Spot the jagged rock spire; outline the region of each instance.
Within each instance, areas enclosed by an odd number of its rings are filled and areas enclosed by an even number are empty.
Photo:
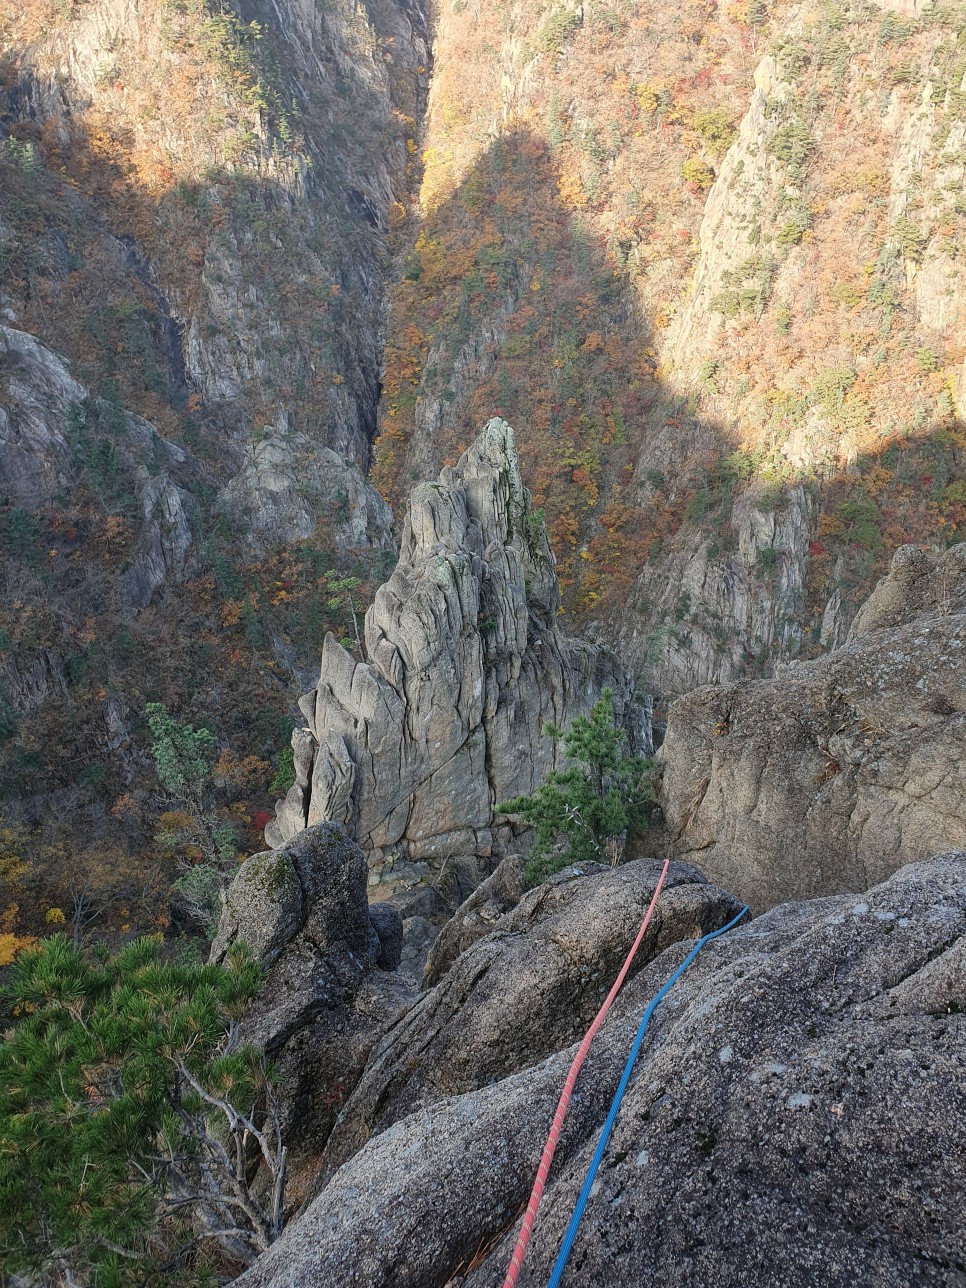
[[[265,833],[268,844],[278,847],[298,831],[326,819],[342,823],[369,854],[373,868],[401,857],[417,862],[490,855],[494,848],[493,805],[538,786],[561,753],[542,732],[546,720],[563,725],[590,709],[606,685],[614,690],[617,713],[629,729],[635,751],[649,750],[650,728],[645,710],[632,701],[630,683],[610,651],[561,636],[556,624],[559,596],[553,553],[521,480],[513,430],[505,421],[493,418],[454,468],[445,467],[436,483],[418,485],[412,493],[398,565],[366,614],[363,662],[355,659],[330,634],[325,641],[318,687],[299,702],[308,724],[293,735],[297,779]]]

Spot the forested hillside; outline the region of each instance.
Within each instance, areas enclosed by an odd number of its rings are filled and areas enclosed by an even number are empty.
[[[158,700],[184,725],[211,728],[217,747],[204,806],[232,828],[238,855],[258,846],[265,806],[288,776],[285,753],[297,696],[312,680],[326,629],[354,641],[357,615],[393,553],[390,512],[365,481],[379,389],[381,297],[390,261],[388,226],[392,205],[414,182],[415,133],[427,82],[425,21],[418,6],[336,0],[313,8],[184,0],[8,0],[0,6],[0,311],[0,551],[4,589],[0,620],[0,732],[6,932],[23,931],[124,886],[117,922],[165,919],[167,885],[177,862],[197,857],[182,808],[158,783],[144,709]]]
[[[0,0],[0,1281],[22,1288],[331,1288],[481,1288],[561,1280],[588,1288],[735,1283],[802,1288],[949,1288],[966,1280],[966,287],[966,0]]]

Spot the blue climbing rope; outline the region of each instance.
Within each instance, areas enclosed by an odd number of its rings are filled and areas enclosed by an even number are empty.
[[[698,954],[704,945],[733,928],[750,909],[746,905],[727,925],[701,938],[690,951],[682,963],[650,1002],[644,1013],[592,1160],[548,1283],[548,1288],[559,1288],[578,1230],[585,1209],[625,1093],[630,1081],[649,1021],[660,1002]]]

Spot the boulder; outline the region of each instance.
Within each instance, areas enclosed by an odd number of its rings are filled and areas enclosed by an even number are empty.
[[[677,700],[670,708],[665,739],[657,758],[663,774],[659,797],[665,824],[655,839],[677,857],[700,864],[708,874],[760,910],[789,899],[863,890],[906,863],[952,848],[966,847],[966,547],[955,547],[939,559],[905,546],[856,620],[847,644],[821,659],[782,667],[774,679],[701,688]]]
[[[487,1085],[546,1058],[578,1037],[589,1025],[620,968],[654,892],[662,865],[653,860],[643,860],[614,869],[593,864],[567,869],[531,891],[484,936],[462,951],[437,985],[425,993],[374,1049],[364,1074],[344,1108],[327,1146],[323,1174],[327,1175],[359,1149],[366,1139],[407,1115],[442,1098]],[[706,882],[699,871],[686,864],[672,864],[658,906],[634,964],[637,971],[671,943],[706,933],[729,920],[741,907],[732,896]]]
[[[563,637],[557,626],[559,596],[553,554],[521,481],[513,430],[503,420],[491,420],[455,468],[444,468],[436,483],[419,485],[412,494],[397,567],[365,616],[364,660],[356,660],[331,635],[325,640],[318,688],[300,701],[307,725],[293,734],[296,781],[265,834],[276,848],[306,827],[327,819],[341,823],[368,853],[374,876],[396,884],[409,873],[415,882],[429,872],[451,879],[461,898],[489,873],[512,832],[495,828],[494,806],[535,788],[562,759],[562,747],[542,732],[547,721],[563,726],[590,709],[605,686],[614,690],[617,715],[627,728],[633,753],[650,751],[649,712],[633,700],[631,683],[609,650]]]
[[[407,973],[416,980],[422,980],[430,950],[439,933],[439,928],[425,917],[416,915],[403,919],[403,946],[399,970]]]
[[[654,1015],[577,1236],[565,1282],[592,1288],[739,1283],[754,1288],[952,1288],[966,1277],[966,895],[966,854],[957,853],[907,867],[868,893],[783,905],[706,946]],[[574,1046],[537,1065],[419,1109],[370,1140],[238,1282],[241,1288],[444,1288],[499,1288]],[[592,1048],[567,1119],[526,1261],[523,1284],[546,1284],[644,1006],[683,959],[690,944],[674,943],[630,982]]]
[[[279,1069],[283,1127],[290,1141],[290,1198],[297,1202],[315,1174],[318,1159],[334,1120],[358,1077],[377,1034],[416,998],[413,982],[394,973],[402,947],[402,921],[396,909],[386,906],[368,909],[366,857],[336,824],[321,824],[298,834],[283,849],[255,854],[242,865],[226,895],[210,959],[221,962],[234,941],[243,941],[266,970],[264,987],[241,1023],[241,1039],[263,1048]]]
[[[939,556],[928,554],[918,547],[911,545],[899,547],[894,554],[889,574],[880,580],[872,594],[856,615],[847,638],[852,641],[876,631],[905,625],[927,615],[946,615],[952,612],[961,613],[966,611],[966,546],[957,543]]]
[[[397,970],[401,961],[403,946],[403,919],[399,910],[388,902],[369,905],[369,918],[379,940],[379,947],[376,963],[382,970]]]

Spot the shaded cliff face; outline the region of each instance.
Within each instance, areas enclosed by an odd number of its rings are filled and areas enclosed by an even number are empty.
[[[2,26],[5,146],[4,263],[9,307],[46,342],[89,367],[95,380],[117,379],[123,401],[158,419],[157,401],[177,415],[189,397],[205,431],[205,448],[237,455],[262,425],[299,434],[366,465],[378,391],[380,305],[386,266],[389,205],[406,191],[409,156],[427,78],[425,17],[419,6],[390,2],[216,4],[99,0],[62,6],[31,0],[9,7]]]
[[[265,835],[274,847],[323,819],[341,823],[368,853],[375,878],[396,879],[401,868],[421,875],[454,869],[458,884],[472,888],[512,835],[507,824],[495,828],[496,805],[536,788],[563,757],[560,745],[543,732],[546,722],[563,728],[594,705],[605,686],[613,691],[617,718],[627,727],[633,753],[651,750],[649,714],[633,700],[633,687],[610,650],[563,637],[558,628],[559,594],[553,557],[542,523],[522,485],[513,429],[494,418],[453,468],[413,490],[403,533],[399,563],[366,614],[364,660],[358,660],[330,635],[325,642],[318,687],[299,702],[308,724],[293,737],[296,781]]]
[[[86,454],[101,461],[104,474],[116,474],[115,484],[127,491],[141,521],[138,541],[129,552],[116,584],[120,605],[132,612],[147,606],[162,583],[184,581],[187,557],[192,544],[191,520],[198,506],[194,497],[173,479],[178,474],[184,482],[188,454],[162,438],[150,423],[94,397],[70,375],[65,362],[28,334],[0,326],[0,369],[5,377],[5,405],[0,406],[0,488],[22,515],[49,505],[77,484],[83,468],[78,459]]]
[[[458,454],[487,406],[528,427],[519,440],[524,477],[547,514],[568,609],[612,639],[648,682],[666,692],[767,670],[775,660],[840,641],[895,545],[958,540],[962,526],[964,261],[962,8],[861,4],[637,6],[470,2],[440,8],[425,142],[420,231],[394,292],[377,456],[379,485],[397,496],[417,473]]]

